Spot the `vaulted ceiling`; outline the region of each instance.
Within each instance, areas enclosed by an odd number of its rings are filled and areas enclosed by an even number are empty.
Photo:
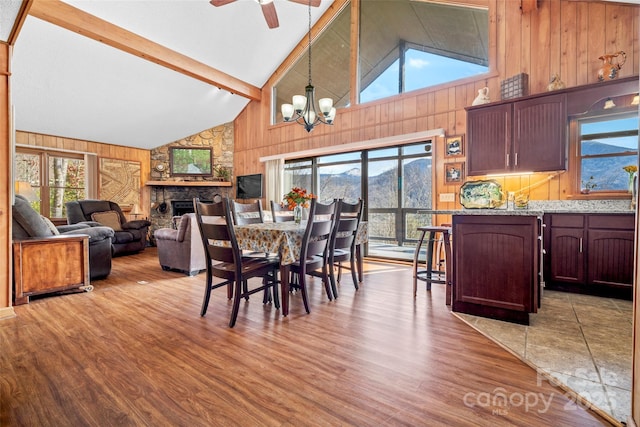
[[[148,149],[154,148],[235,119],[250,100],[260,96],[260,89],[299,42],[306,39],[308,12],[307,6],[288,0],[274,0],[279,22],[279,28],[269,29],[257,0],[237,0],[219,7],[212,6],[207,0],[51,0],[32,0],[30,12],[15,43],[12,64],[12,99],[17,130]],[[438,4],[449,0],[436,0],[425,15],[416,17],[432,36],[445,33],[437,29],[444,25],[486,32],[486,28],[469,24],[477,20],[472,9],[468,14],[448,13],[452,9]],[[363,49],[365,84],[377,76],[367,70],[385,68],[380,66],[399,39],[411,40],[413,36],[380,31],[376,42],[364,44],[375,49]],[[469,40],[481,40],[477,34],[466,31],[444,42],[436,37],[425,49],[459,55],[475,63],[482,55],[476,50],[487,48]],[[399,13],[397,7],[416,7],[410,3],[384,1],[379,9],[380,28],[385,28]],[[328,10],[334,0],[321,0],[320,6],[311,8],[313,24]],[[306,82],[306,67],[287,83],[302,89]],[[347,103],[348,86],[330,93],[342,106]],[[314,53],[314,60],[326,67],[331,51]],[[347,40],[349,20],[338,26],[338,33]],[[18,0],[0,2],[0,15],[5,6]],[[636,3],[640,0],[612,0]],[[329,70],[323,70],[329,75],[337,74]]]
[[[59,13],[66,23],[57,23],[55,13],[48,12],[46,3],[61,3],[37,0],[33,5],[15,43],[12,64],[12,101],[14,105],[16,129],[71,138],[150,149],[234,120],[251,98],[233,93],[234,87],[255,94],[306,34],[308,23],[308,7],[285,0],[274,0],[280,26],[269,30],[257,1],[241,0],[216,8],[206,0],[68,0],[61,4],[64,11],[68,5],[78,9],[77,13]],[[114,27],[89,20],[94,16],[127,31],[113,36],[111,41],[132,40],[131,45],[139,41],[133,34],[178,54],[178,63],[199,76],[193,77],[82,35],[91,29],[111,35]],[[316,22],[334,0],[322,0],[321,6],[312,8],[312,21]],[[208,76],[223,83],[217,84],[205,81]]]

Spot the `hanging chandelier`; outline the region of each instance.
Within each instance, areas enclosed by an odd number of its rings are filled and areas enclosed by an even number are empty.
[[[311,69],[311,0],[309,0],[308,27],[308,84],[305,89],[305,95],[294,95],[292,99],[292,104],[282,104],[281,109],[284,122],[296,122],[301,125],[309,132],[319,123],[332,125],[337,110],[333,107],[333,100],[330,98],[325,98],[319,99],[318,103],[320,114],[317,113],[315,107],[315,89],[312,84]]]

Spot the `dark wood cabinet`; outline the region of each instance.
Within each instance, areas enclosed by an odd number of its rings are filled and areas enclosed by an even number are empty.
[[[567,146],[566,139],[568,123],[566,109],[566,94],[556,94],[513,103],[513,170],[524,171],[548,171],[567,170]]]
[[[561,93],[527,98],[520,101],[503,102],[485,106],[470,107],[467,112],[468,162],[468,175],[484,175],[492,173],[532,172],[566,170],[567,146],[566,139],[567,129],[566,94]]]
[[[512,108],[511,103],[498,105],[469,110],[467,114],[467,145],[468,149],[467,160],[467,175],[482,175],[504,171],[509,168],[508,159],[511,149],[511,140]]]
[[[553,247],[553,252],[556,256],[550,260],[551,264],[550,274],[551,280],[572,283],[583,283],[585,270],[583,244],[584,246],[584,232],[582,229],[557,227],[552,229],[549,245]]]
[[[545,250],[546,254],[545,275],[549,281],[579,284],[585,282],[585,257],[584,253],[585,235],[585,215],[561,214],[563,215],[545,215]],[[552,252],[554,256],[550,257]]]
[[[575,292],[631,299],[632,294],[634,259],[634,216],[630,214],[551,214],[545,216],[545,276],[548,288]]]
[[[529,320],[529,313],[537,311],[538,305],[539,270],[539,220],[536,216],[460,215],[453,215],[453,250],[454,254],[453,273],[453,311],[466,313],[526,324]]]

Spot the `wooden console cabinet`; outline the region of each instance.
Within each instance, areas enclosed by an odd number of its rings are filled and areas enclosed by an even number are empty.
[[[539,302],[540,264],[540,221],[537,216],[483,215],[453,215],[453,296],[452,311],[459,312],[525,324],[529,323],[529,313],[537,312]]]
[[[15,299],[15,305],[29,303],[29,296],[62,291],[85,286],[90,288],[88,253],[89,237],[85,235],[66,235],[62,236],[52,236],[44,238],[30,238],[13,242],[13,259]]]
[[[545,258],[544,262],[546,286],[551,289],[628,299],[632,299],[633,289],[634,245],[634,214],[549,214],[544,216],[545,228]]]

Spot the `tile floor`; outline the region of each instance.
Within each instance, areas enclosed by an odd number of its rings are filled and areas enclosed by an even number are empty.
[[[570,388],[613,419],[625,423],[631,407],[632,311],[632,302],[615,299],[545,290],[538,314],[530,314],[530,325],[526,326],[458,313],[454,313],[485,335],[497,342],[528,363],[560,382],[562,387]]]

